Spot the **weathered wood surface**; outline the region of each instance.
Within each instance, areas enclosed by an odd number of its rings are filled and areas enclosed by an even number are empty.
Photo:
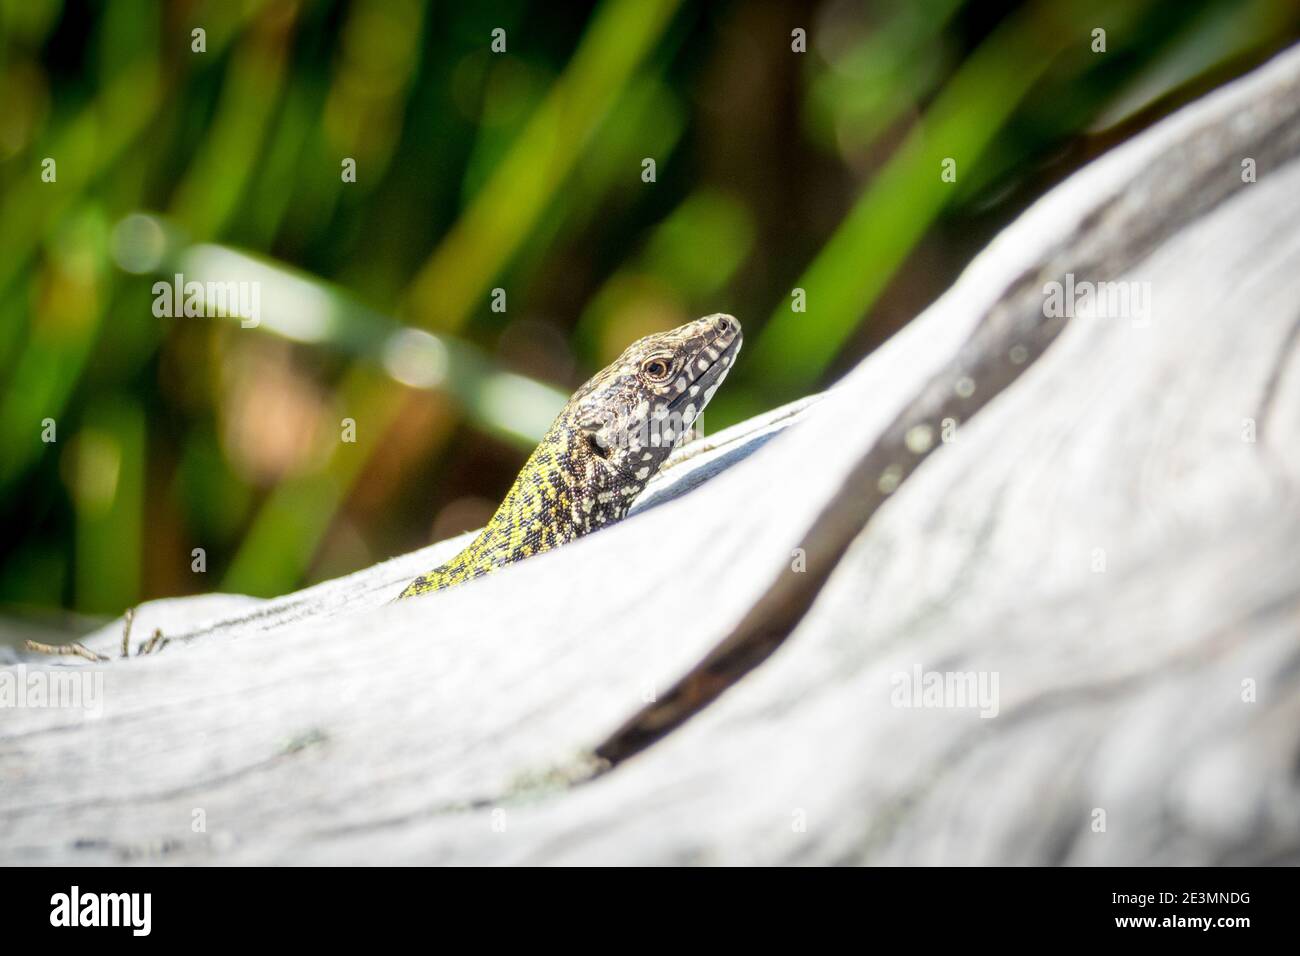
[[[272,602],[216,597],[146,605],[135,628],[189,636],[159,656],[84,666],[105,672],[104,716],[32,708],[0,712],[0,862],[465,862],[1239,863],[1300,861],[1300,226],[1300,52],[1292,51],[1153,129],[1064,183],[997,239],[948,294],[818,401],[740,428],[663,476],[640,513],[614,528],[454,591],[389,606],[404,582],[457,546],[450,541]],[[1150,283],[1150,320],[1044,317],[1042,286],[1065,276]],[[997,675],[997,713],[895,706],[896,675],[915,670]],[[962,420],[951,444],[921,441],[946,416]],[[1258,183],[1241,182],[1242,158],[1258,162]],[[112,627],[90,642],[107,653],[118,641]],[[791,570],[794,550],[806,553],[806,571]]]

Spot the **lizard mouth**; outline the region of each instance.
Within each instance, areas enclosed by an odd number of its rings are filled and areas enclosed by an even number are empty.
[[[732,366],[743,342],[743,336],[738,322],[732,319],[728,330],[722,333],[709,345],[704,347],[693,359],[697,369],[700,362],[708,363],[707,367],[700,371],[685,391],[667,404],[671,412],[682,412],[688,405],[694,405],[697,413],[706,406]]]

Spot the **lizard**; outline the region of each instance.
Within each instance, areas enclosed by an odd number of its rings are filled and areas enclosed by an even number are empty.
[[[731,315],[717,313],[635,341],[611,364],[582,385],[568,401],[528,459],[493,516],[474,540],[449,561],[411,581],[396,600],[443,590],[552,549],[620,521],[670,453],[675,443],[695,422],[731,368],[744,340],[740,323]]]

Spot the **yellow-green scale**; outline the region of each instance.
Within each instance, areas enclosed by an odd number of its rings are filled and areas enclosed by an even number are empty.
[[[571,455],[565,449],[568,427],[562,416],[530,457],[494,515],[476,538],[451,560],[411,582],[399,597],[408,597],[453,586],[491,572],[502,566],[551,549],[576,535],[570,534],[569,519],[576,476],[569,473]]]

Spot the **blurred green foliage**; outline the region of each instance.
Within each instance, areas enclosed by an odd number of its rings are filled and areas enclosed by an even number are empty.
[[[746,326],[747,350],[706,417],[713,429],[823,386],[943,291],[983,242],[1053,183],[1112,145],[1296,40],[1300,11],[1291,0],[976,3],[957,0],[689,5],[673,0],[604,0],[591,8],[518,2],[445,5],[396,0],[325,3],[0,0],[0,601],[12,608],[115,612],[144,598],[225,588],[270,596],[480,524],[569,392],[638,336],[711,311],[732,311]],[[251,282],[261,291],[257,325],[234,315],[157,315],[155,282]],[[957,181],[939,176],[950,158]]]

